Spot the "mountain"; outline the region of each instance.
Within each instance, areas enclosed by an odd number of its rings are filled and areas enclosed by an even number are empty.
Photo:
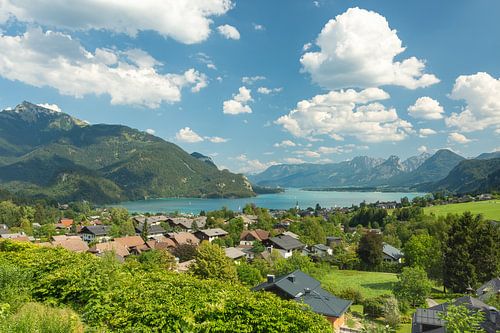
[[[451,171],[447,177],[429,186],[428,189],[434,191],[444,191],[462,194],[465,193],[481,193],[493,191],[498,191],[500,188],[500,158],[492,158],[490,159],[479,159],[465,160],[461,162]]]
[[[487,153],[483,153],[476,157],[475,159],[483,160],[488,159],[496,158],[500,158],[500,151],[494,151],[496,152]]]
[[[87,200],[98,203],[105,203],[154,197],[241,197],[254,195],[251,185],[244,176],[231,173],[227,170],[219,171],[208,157],[192,156],[174,144],[149,134],[122,125],[89,125],[64,113],[50,110],[24,101],[14,109],[0,111],[0,185],[11,192],[30,197],[49,197],[60,201]]]
[[[213,161],[211,157],[203,155],[203,154],[196,152],[194,152],[190,155],[201,161],[206,163],[211,166],[217,168],[216,164]]]
[[[464,158],[448,150],[439,150],[432,156],[426,153],[401,161],[399,157],[392,155],[385,160],[363,156],[356,157],[351,160],[338,163],[322,164],[300,164],[290,165],[286,164],[272,166],[263,172],[250,177],[251,181],[258,185],[265,186],[298,187],[316,187],[320,188],[337,187],[412,187],[419,184],[431,182],[442,179]]]

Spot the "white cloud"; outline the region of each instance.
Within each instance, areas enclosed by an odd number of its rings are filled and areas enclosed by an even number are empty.
[[[464,132],[468,132],[485,129],[492,126],[496,131],[500,130],[500,79],[496,79],[487,73],[483,72],[479,72],[472,75],[463,75],[458,77],[455,82],[450,98],[457,100],[464,100],[466,104],[465,108],[459,113],[452,113],[450,117],[446,118],[445,122],[448,127],[454,127]]]
[[[207,85],[206,76],[191,68],[182,74],[161,74],[157,71],[159,63],[145,52],[141,50],[130,50],[123,52],[107,49],[98,48],[93,53],[87,50],[76,40],[65,34],[50,31],[44,32],[39,28],[30,30],[19,36],[9,36],[0,34],[0,76],[10,80],[15,80],[38,87],[48,86],[57,89],[61,94],[82,97],[89,94],[101,95],[106,94],[110,96],[112,104],[128,104],[156,108],[163,102],[176,102],[181,100],[181,88],[191,86],[191,91],[196,92]]]
[[[256,159],[250,159],[246,154],[242,154],[238,156],[235,159],[240,162],[240,165],[236,172],[242,173],[251,174],[257,173],[263,171],[269,167],[278,164],[278,163],[274,161],[266,162],[261,162],[260,160]]]
[[[425,146],[423,145],[419,147],[418,146],[417,151],[420,153],[424,153],[428,152],[428,148]]]
[[[408,108],[408,112],[410,116],[421,119],[432,120],[442,119],[444,111],[443,107],[439,103],[439,102],[429,97],[425,96],[417,99],[414,105],[412,105]]]
[[[257,76],[253,76],[249,77],[248,76],[242,77],[242,83],[246,84],[251,85],[258,81],[265,80],[266,78],[266,77],[258,75]]]
[[[282,91],[282,88],[275,88],[259,87],[257,90],[258,93],[267,95],[273,93],[277,93]]]
[[[438,133],[434,130],[429,128],[423,128],[419,130],[419,137],[424,138],[428,137],[428,136],[437,134]]]
[[[252,113],[252,110],[248,104],[252,99],[251,94],[251,90],[246,88],[245,86],[241,86],[237,95],[236,93],[231,100],[227,100],[223,102],[223,113],[228,114],[235,115],[245,113]]]
[[[185,127],[185,128],[180,129],[178,133],[176,133],[176,139],[181,142],[189,143],[193,143],[202,142],[204,139],[199,135],[191,129],[189,127]]]
[[[275,143],[273,146],[277,148],[288,147],[295,147],[296,145],[293,141],[289,140],[284,140],[278,143]]]
[[[381,104],[375,101],[389,99],[389,94],[378,88],[369,88],[361,91],[350,90],[333,91],[323,95],[317,95],[311,99],[298,102],[297,107],[288,114],[283,116],[276,120],[276,124],[282,125],[285,129],[297,137],[302,137],[314,140],[314,136],[327,135],[338,139],[344,136],[351,136],[366,142],[399,141],[404,139],[413,129],[410,123],[399,118],[394,108],[387,109]]]
[[[401,61],[394,61],[395,57],[405,51],[404,47],[395,30],[391,30],[386,18],[375,12],[357,8],[350,8],[344,13],[331,20],[324,26],[315,43],[321,50],[317,52],[307,52],[299,59],[303,66],[303,70],[311,75],[313,81],[326,88],[331,89],[354,87],[364,88],[385,85],[397,85],[412,89],[428,86],[440,82],[438,78],[431,74],[424,74],[425,62],[414,57],[408,58]]]
[[[240,38],[240,34],[238,30],[233,26],[225,24],[217,27],[217,30],[219,33],[220,34],[227,39],[239,40]]]
[[[299,158],[289,157],[283,159],[285,163],[292,164],[302,164],[307,162]]]
[[[28,1],[20,0],[2,0],[0,7],[0,23],[4,22],[11,16],[22,22],[37,23],[47,27],[63,28],[74,31],[99,30],[104,30],[136,36],[138,32],[150,30],[155,31],[165,37],[170,37],[180,42],[188,44],[196,43],[206,40],[210,34],[211,17],[223,15],[232,8],[231,0],[188,0],[143,0],[139,1],[129,0],[112,1],[106,0],[82,0],[76,1],[32,0]]]
[[[258,31],[262,31],[266,29],[265,28],[263,25],[254,23],[253,24],[254,29]]]
[[[224,143],[229,141],[229,139],[224,138],[216,136],[212,137],[206,137],[207,140],[213,143]]]
[[[212,59],[206,54],[202,52],[198,52],[196,55],[196,59],[201,63],[206,65],[206,67],[210,69],[215,70],[217,69],[216,65],[214,64]]]
[[[149,134],[153,135],[157,132],[153,129],[146,129],[145,132]]]
[[[469,143],[469,142],[473,141],[462,134],[454,132],[449,134],[448,139],[449,142],[453,142],[463,144]]]
[[[298,156],[312,158],[320,158],[321,156],[321,154],[315,151],[309,150],[299,150],[295,152]]]
[[[312,43],[308,42],[309,43],[304,44],[302,48],[303,52],[307,51],[312,47]]]
[[[37,105],[53,111],[60,112],[62,112],[62,110],[58,105],[54,104],[44,103],[40,103],[42,104],[37,104]]]

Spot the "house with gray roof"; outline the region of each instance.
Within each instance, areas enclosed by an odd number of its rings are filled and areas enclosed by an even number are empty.
[[[228,233],[224,230],[220,228],[214,228],[212,229],[207,229],[199,230],[195,232],[195,236],[201,240],[206,240],[210,242],[218,238],[225,237]]]
[[[387,243],[383,243],[383,260],[387,262],[394,262],[401,263],[401,260],[404,256],[403,252]]]
[[[488,305],[476,298],[469,296],[463,296],[450,303],[443,303],[427,309],[417,308],[417,309],[412,318],[412,333],[446,333],[445,322],[440,318],[441,314],[445,312],[447,308],[450,304],[457,306],[463,305],[470,310],[475,311],[482,311],[484,314],[484,321],[480,324],[483,330],[488,333],[500,332],[500,314],[497,309]]]
[[[309,305],[312,311],[321,315],[325,316],[332,326],[333,331],[338,331],[344,324],[345,318],[345,314],[352,303],[352,301],[339,298],[322,289],[319,281],[299,270],[297,270],[291,273],[277,277],[268,274],[267,281],[253,288],[252,291],[266,291],[271,292],[283,299],[290,300]]]
[[[318,257],[322,257],[330,255],[333,255],[333,251],[332,248],[326,245],[322,244],[318,244],[311,246],[309,252],[312,255]]]
[[[485,283],[480,287],[477,289],[476,294],[480,300],[484,301],[490,299],[493,295],[497,295],[497,298],[500,294],[500,278],[497,277]]]
[[[101,242],[110,240],[111,238],[109,234],[110,227],[105,225],[97,225],[93,226],[84,226],[81,230],[79,234],[83,240],[89,243],[95,241],[100,243]]]
[[[302,251],[305,246],[301,241],[295,238],[288,235],[281,234],[281,235],[267,239],[264,243],[270,253],[273,249],[277,250],[284,258],[292,257],[293,251]]]
[[[149,239],[153,239],[156,237],[164,235],[166,231],[161,225],[157,224],[150,225],[148,221],[147,226],[147,235]],[[135,227],[136,235],[141,235],[143,231],[144,227],[144,224],[139,224]]]

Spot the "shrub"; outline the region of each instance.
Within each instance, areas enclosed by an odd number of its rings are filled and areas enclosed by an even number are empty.
[[[378,297],[369,298],[364,300],[363,305],[363,311],[366,316],[372,318],[377,318],[383,316],[384,312],[384,302],[386,297],[382,296],[376,296]]]
[[[363,302],[363,297],[361,292],[360,291],[350,287],[341,290],[337,292],[333,292],[335,295],[341,298],[353,301],[353,304],[362,304]]]

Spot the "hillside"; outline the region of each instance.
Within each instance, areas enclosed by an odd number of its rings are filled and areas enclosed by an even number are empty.
[[[477,193],[494,191],[498,191],[500,188],[500,158],[491,158],[493,159],[473,160],[464,160],[451,171],[447,177],[431,185],[430,190],[437,191],[443,190],[455,193]]]
[[[0,112],[0,185],[13,192],[32,197],[49,197],[60,201],[87,200],[97,203],[104,203],[153,197],[241,197],[254,195],[251,185],[244,176],[233,174],[226,170],[220,171],[214,165],[187,153],[179,147],[152,135],[122,125],[89,125],[64,113],[52,111],[24,101],[14,109]]]

